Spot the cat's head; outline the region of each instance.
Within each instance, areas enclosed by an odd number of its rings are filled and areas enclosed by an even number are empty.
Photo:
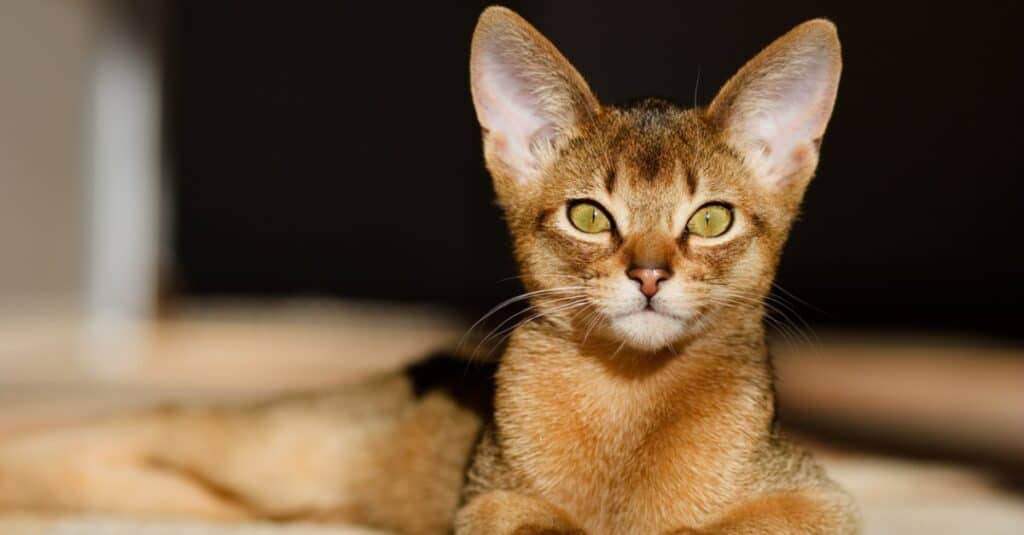
[[[583,79],[551,43],[519,16],[504,8],[488,8],[481,16],[472,42],[471,83],[474,103],[483,132],[485,155],[499,201],[507,216],[526,289],[535,293],[531,302],[544,314],[579,335],[620,342],[642,351],[655,351],[691,337],[738,310],[760,321],[761,302],[769,290],[781,249],[817,163],[819,145],[834,104],[841,68],[840,47],[834,25],[822,19],[804,23],[767,47],[729,80],[707,108],[685,109],[656,99],[621,108],[601,105]]]

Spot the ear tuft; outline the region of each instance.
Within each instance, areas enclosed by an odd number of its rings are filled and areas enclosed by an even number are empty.
[[[708,108],[708,116],[724,133],[728,142],[738,148],[763,183],[769,187],[785,186],[796,180],[804,182],[810,178],[817,163],[818,148],[834,106],[841,69],[840,43],[834,23],[823,19],[816,19],[801,24],[768,46],[727,82]]]
[[[547,39],[516,13],[501,7],[489,7],[482,13],[473,36],[470,65],[472,93],[478,119],[484,131],[486,157],[491,168],[518,184],[527,182],[536,176],[543,165],[546,153],[561,139],[572,133],[579,122],[599,109],[597,101],[580,75]]]

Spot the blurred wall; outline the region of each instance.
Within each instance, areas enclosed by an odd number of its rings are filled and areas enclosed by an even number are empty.
[[[85,163],[88,152],[87,117],[91,41],[97,16],[94,2],[9,0],[0,2],[0,308],[21,307],[27,302],[74,305],[83,295],[86,234],[83,225],[86,216]]]

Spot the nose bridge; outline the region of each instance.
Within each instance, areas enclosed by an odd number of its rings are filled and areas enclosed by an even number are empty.
[[[671,237],[656,229],[649,229],[635,237],[630,250],[629,267],[651,268],[669,270],[672,263],[675,247]]]

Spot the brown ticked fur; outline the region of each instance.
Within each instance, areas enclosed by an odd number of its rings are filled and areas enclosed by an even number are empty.
[[[486,364],[465,375],[466,363],[432,360],[350,390],[238,409],[168,409],[75,430],[25,437],[0,445],[0,505],[100,509],[135,513],[190,514],[221,518],[298,518],[358,522],[406,533],[475,533],[531,534],[542,533],[630,534],[634,533],[809,534],[853,533],[858,530],[854,505],[807,456],[779,436],[775,424],[772,373],[764,338],[763,307],[783,245],[817,161],[817,150],[838,81],[839,49],[833,25],[822,20],[802,24],[752,60],[706,109],[684,109],[657,99],[622,107],[602,107],[570,64],[535,30],[511,11],[492,7],[483,14],[474,38],[473,90],[484,133],[486,159],[509,225],[525,285],[538,315],[515,330],[495,371]],[[630,266],[657,266],[672,274],[665,287],[684,284],[686,313],[678,317],[685,326],[662,343],[624,337],[600,303],[613,302]],[[829,74],[815,88],[824,96],[801,111],[820,120],[781,157],[749,133],[748,125],[774,97],[773,84],[801,78],[804,67]],[[491,69],[517,66],[506,81],[525,84],[543,126],[518,149],[495,97]],[[705,240],[683,230],[692,212],[707,202],[727,203],[736,216],[727,236]],[[580,236],[567,226],[566,207],[580,198],[598,202],[614,216],[612,232]]]

